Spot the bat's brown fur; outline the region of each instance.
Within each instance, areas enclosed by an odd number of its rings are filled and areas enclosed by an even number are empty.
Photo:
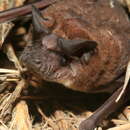
[[[36,43],[30,47],[27,47],[23,53],[21,59],[26,63],[27,67],[33,69],[42,78],[46,80],[53,81],[60,83],[71,89],[85,92],[89,92],[108,91],[109,85],[119,78],[125,70],[127,63],[130,59],[130,41],[129,37],[130,33],[130,25],[128,17],[123,9],[116,1],[104,0],[62,0],[51,6],[43,11],[43,17],[49,20],[43,21],[44,25],[51,30],[51,34],[45,35],[41,35],[40,37],[42,44]],[[61,65],[62,56],[56,54],[49,51],[47,48],[51,48],[55,50],[57,46],[58,48],[57,41],[61,37],[67,39],[81,39],[92,40],[96,42],[97,46],[90,58],[87,64],[83,64],[78,60],[74,59],[66,65],[64,66]],[[36,61],[39,59],[40,62],[37,65]],[[83,57],[81,55],[80,59]]]

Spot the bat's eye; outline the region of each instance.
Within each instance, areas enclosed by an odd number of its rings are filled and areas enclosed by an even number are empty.
[[[62,66],[66,66],[68,63],[68,61],[66,57],[62,56],[60,62]]]
[[[65,66],[68,65],[69,61],[69,57],[68,57],[61,52],[53,50],[49,50],[49,51],[54,53],[59,56],[60,56],[60,64],[61,66]]]

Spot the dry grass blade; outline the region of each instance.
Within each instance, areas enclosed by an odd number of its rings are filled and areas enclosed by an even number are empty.
[[[0,125],[1,123],[0,130],[8,130],[8,128],[0,119]]]
[[[130,106],[128,106],[124,109],[123,113],[125,117],[126,117],[129,122],[130,120]]]
[[[60,130],[63,129],[61,130],[65,130],[70,129],[68,127],[70,123],[69,124],[69,119],[67,122],[66,117],[66,116],[64,112],[59,110],[57,110],[54,114],[55,118],[57,121],[57,123],[56,123]]]
[[[2,47],[4,40],[8,34],[10,30],[13,26],[13,24],[9,23],[11,24],[5,23],[1,24],[0,25],[0,49]]]
[[[51,126],[52,129],[55,130],[59,130],[58,126],[57,126],[53,120],[49,118],[42,112],[41,108],[37,105],[37,109],[38,111],[41,115],[43,120],[45,120],[46,124],[45,122],[44,127],[48,125]]]
[[[3,116],[4,117],[6,114],[10,113],[10,111],[12,108],[13,104],[16,100],[19,96],[20,98],[20,94],[22,90],[25,86],[26,84],[24,80],[22,80],[17,84],[16,88],[13,93],[8,96],[8,97],[3,100],[0,106],[0,111],[1,111],[0,116],[1,120]]]
[[[127,7],[128,7],[130,13],[130,0],[126,0]]]
[[[0,0],[0,11],[1,11],[14,7],[22,5],[25,0]],[[0,24],[0,48],[1,48],[6,37],[13,26],[13,24],[11,23],[2,23],[4,24]]]
[[[130,130],[130,123],[129,123],[115,127],[107,129],[108,130]]]
[[[10,69],[6,69],[0,68],[0,82],[4,82],[2,83],[7,82],[13,82],[11,81],[16,82],[20,79],[20,72],[17,70]]]
[[[125,80],[122,91],[121,92],[118,97],[117,96],[116,102],[118,102],[125,91],[129,81],[130,77],[130,61],[129,61],[126,72]]]
[[[14,62],[16,68],[21,72],[22,70],[22,68],[18,59],[15,54],[15,52],[11,44],[6,44],[5,47],[5,51],[10,61]]]
[[[119,2],[125,6],[127,6],[127,7],[129,10],[130,13],[130,0],[118,0]]]
[[[13,114],[13,115],[10,128],[8,129],[11,130],[17,130],[15,129],[22,130],[32,130],[32,124],[29,114],[28,107],[25,101],[20,101],[16,106],[14,109]]]
[[[18,70],[8,69],[0,68],[0,73],[8,73],[12,74],[19,75],[19,71]]]
[[[22,68],[16,56],[12,46],[11,44],[6,44],[5,46],[5,50],[8,57],[13,63],[14,61],[14,63],[16,67],[17,69],[18,67],[18,70],[8,69],[0,68],[0,81],[2,82],[6,82],[4,81],[8,82],[12,81],[10,82],[14,81],[13,82],[15,81],[16,83],[20,78],[20,71],[22,71]]]
[[[116,119],[112,119],[112,122],[116,125],[121,125],[128,124],[128,121],[120,120]]]

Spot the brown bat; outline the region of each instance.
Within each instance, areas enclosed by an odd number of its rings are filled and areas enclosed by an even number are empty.
[[[59,1],[45,9],[41,14],[34,6],[32,7],[33,23],[33,40],[32,44],[27,46],[22,53],[21,58],[20,58],[27,68],[37,76],[44,80],[56,82],[62,84],[66,87],[74,90],[88,93],[105,92],[114,92],[112,96],[99,108],[95,111],[93,115],[82,123],[79,127],[80,130],[92,130],[107,116],[118,108],[122,104],[128,99],[129,86],[119,101],[115,102],[117,97],[122,90],[123,78],[127,63],[130,59],[130,41],[129,37],[130,33],[130,22],[128,17],[123,9],[118,2],[109,0],[65,0]]]

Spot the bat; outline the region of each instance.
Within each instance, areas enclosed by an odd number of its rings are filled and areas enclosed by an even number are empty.
[[[128,19],[128,17],[125,12],[116,0],[112,9],[108,0],[101,0],[95,1],[91,0],[91,4],[88,8],[83,6],[86,4],[88,6],[90,1],[86,0],[86,1],[81,0],[81,1],[76,0],[68,1],[70,0],[65,0],[60,2],[56,2],[51,8],[51,6],[47,8],[42,13],[36,8],[41,8],[33,4],[35,6],[27,5],[30,7],[28,13],[32,10],[33,37],[32,45],[27,45],[22,53],[20,59],[23,64],[32,72],[37,76],[45,80],[50,81],[56,82],[62,84],[66,87],[74,90],[88,93],[103,92],[113,92],[112,96],[100,107],[96,110],[92,116],[81,123],[79,127],[80,130],[91,130],[100,124],[102,120],[114,111],[129,99],[128,94],[130,90],[129,86],[119,101],[120,102],[115,102],[116,98],[121,93],[123,83],[122,79],[127,63],[130,59],[130,45],[128,36],[127,29],[130,29],[130,25]],[[53,30],[46,24],[49,20],[45,17],[49,15],[55,21],[52,25]],[[85,14],[78,8],[79,4],[83,10],[86,10]],[[10,19],[17,18],[13,14]],[[23,11],[21,7],[21,12],[27,12],[26,9]],[[15,14],[15,8],[11,11]],[[78,7],[74,9],[74,5]],[[22,15],[26,15],[27,13],[23,13]],[[0,21],[2,21],[1,18],[1,13],[0,16]],[[8,11],[7,14],[11,14]],[[102,9],[100,8],[102,5]]]

